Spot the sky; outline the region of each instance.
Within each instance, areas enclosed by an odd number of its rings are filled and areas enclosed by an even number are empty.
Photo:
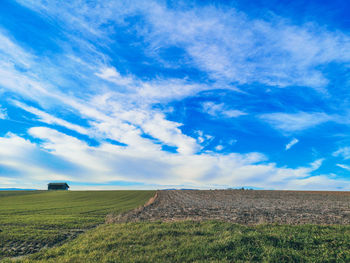
[[[93,189],[157,189],[180,188],[208,189],[233,188],[310,190],[350,190],[350,17],[350,2],[341,0],[320,0],[152,1],[110,1],[2,0],[0,4],[0,188],[18,188],[45,189],[48,182],[68,182],[72,190]]]

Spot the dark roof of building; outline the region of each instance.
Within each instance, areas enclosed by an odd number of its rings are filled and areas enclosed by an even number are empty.
[[[50,183],[47,185],[52,186],[64,186],[62,185],[69,187],[67,183]]]

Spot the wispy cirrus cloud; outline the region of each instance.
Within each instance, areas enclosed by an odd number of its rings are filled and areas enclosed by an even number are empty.
[[[234,109],[229,109],[226,107],[225,107],[224,103],[217,104],[212,102],[207,102],[203,103],[203,111],[214,117],[220,117],[233,118],[248,114],[243,111]]]
[[[2,43],[0,47],[0,56],[3,60],[3,62],[7,61],[7,63],[14,63],[19,66],[26,68],[30,67],[30,65],[34,58],[34,56],[29,53],[25,50],[15,43],[13,39],[11,39],[8,32],[2,28],[0,28],[0,42]]]
[[[250,17],[234,8],[225,9],[209,5],[199,6],[185,10],[177,9],[170,9],[165,5],[156,1],[145,2],[141,1],[120,3],[112,1],[104,1],[98,4],[81,1],[73,3],[64,3],[53,1],[49,3],[41,1],[19,0],[20,3],[39,12],[44,16],[51,16],[56,19],[63,20],[67,27],[79,29],[85,37],[108,40],[109,36],[114,30],[113,26],[104,26],[110,23],[130,26],[126,21],[128,17],[141,16],[142,28],[137,24],[131,26],[136,26],[132,30],[144,38],[149,44],[148,54],[160,57],[159,52],[172,46],[184,49],[195,67],[202,69],[214,80],[234,81],[241,84],[257,82],[274,86],[283,86],[298,85],[323,90],[328,82],[326,75],[318,67],[330,63],[350,63],[350,37],[341,32],[333,32],[314,23],[307,23],[303,25],[293,25],[290,21],[276,15],[269,21]]]
[[[350,166],[349,165],[341,164],[336,164],[337,166],[349,171],[350,171]]]
[[[350,147],[345,146],[347,147],[342,147],[337,150],[338,151],[333,152],[333,156],[337,157],[339,156],[346,160],[349,159],[350,159]]]
[[[285,150],[288,150],[292,147],[299,142],[299,140],[295,138],[293,138],[287,145],[286,143]]]
[[[7,111],[6,109],[1,107],[1,104],[0,106],[0,119],[7,119],[8,118]]]
[[[182,134],[178,128],[180,124],[165,120],[165,115],[150,108],[153,102],[183,96],[196,90],[203,89],[203,86],[187,84],[181,80],[157,80],[150,82],[144,82],[135,78],[123,77],[113,68],[101,69],[91,66],[98,77],[115,83],[117,75],[122,81],[118,84],[127,91],[115,90],[113,86],[109,87],[107,91],[92,97],[87,94],[85,99],[65,94],[60,90],[54,87],[54,83],[48,83],[44,80],[39,78],[35,72],[24,73],[17,70],[14,65],[1,68],[5,71],[1,72],[4,78],[3,86],[7,90],[19,94],[27,99],[32,99],[48,110],[52,106],[63,105],[78,113],[92,122],[96,126],[89,130],[56,117],[41,110],[26,105],[18,101],[13,104],[37,116],[40,121],[50,124],[57,124],[84,134],[90,134],[95,137],[108,136],[129,145],[151,145],[152,143],[140,136],[145,132],[167,144],[176,146],[180,152],[194,152],[198,148],[194,139]],[[31,60],[30,68],[36,68],[37,62]],[[76,61],[69,61],[74,65]],[[90,60],[84,63],[92,63]],[[30,92],[27,86],[31,87]]]
[[[133,82],[134,82],[132,78],[130,77],[124,77],[113,67],[108,67],[100,70],[100,72],[96,72],[95,75],[101,78],[116,84],[117,85],[121,85],[123,86],[131,84]]]
[[[13,104],[22,109],[38,117],[38,120],[45,123],[59,125],[82,134],[87,135],[89,131],[85,128],[75,124],[73,124],[60,118],[58,118],[43,111],[34,107],[32,107],[18,101],[12,101]]]
[[[316,126],[329,121],[335,121],[338,119],[334,117],[322,112],[314,112],[310,113],[306,112],[300,112],[296,113],[273,113],[263,114],[258,117],[270,124],[273,127],[284,132],[296,132],[305,130]]]
[[[210,77],[217,80],[234,81],[241,84],[257,82],[270,85],[283,87],[293,85],[311,87],[322,91],[328,83],[327,77],[317,67],[331,62],[340,63],[348,63],[350,59],[349,47],[350,43],[350,38],[346,35],[339,32],[332,32],[312,23],[299,26],[291,24],[286,20],[277,16],[269,21],[251,18],[233,9],[225,10],[211,6],[195,9],[191,9],[184,12],[169,11],[164,6],[153,4],[152,8],[144,12],[148,20],[150,29],[144,31],[144,35],[155,52],[160,49],[175,45],[185,49],[195,65],[208,73]]]

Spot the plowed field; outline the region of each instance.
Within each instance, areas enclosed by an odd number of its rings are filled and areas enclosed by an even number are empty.
[[[243,224],[259,224],[266,223],[289,224],[350,224],[350,192],[293,191],[272,191],[250,190],[207,190],[203,191],[195,190],[169,190],[165,191],[158,191],[156,200],[149,205],[121,215],[107,217],[109,222],[165,221],[173,221],[189,219],[194,220],[209,220],[213,219]]]

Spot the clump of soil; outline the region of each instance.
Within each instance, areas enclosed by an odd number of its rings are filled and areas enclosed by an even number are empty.
[[[243,224],[259,224],[266,223],[289,224],[350,224],[350,192],[332,192],[310,191],[273,191],[251,190],[207,190],[203,191],[195,190],[165,190],[157,192],[157,197],[149,204],[121,215],[109,215],[106,221],[109,223],[116,222],[157,221],[198,220],[213,220],[213,219]]]

